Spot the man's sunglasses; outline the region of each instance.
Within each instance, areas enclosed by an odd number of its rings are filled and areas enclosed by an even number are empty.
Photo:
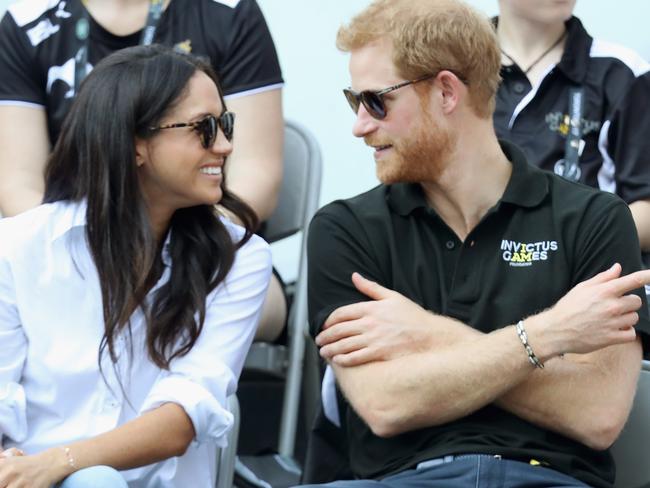
[[[387,111],[383,96],[400,88],[432,78],[438,75],[440,71],[436,73],[424,76],[413,80],[409,80],[377,91],[366,90],[361,92],[356,92],[349,88],[342,90],[350,106],[355,114],[358,113],[359,105],[362,104],[370,115],[374,118],[380,120],[386,118]],[[464,84],[467,84],[466,80],[460,76],[456,75]]]
[[[177,123],[156,127],[151,127],[150,130],[160,130],[189,127],[198,133],[203,147],[207,149],[213,146],[216,139],[219,127],[223,131],[224,135],[228,141],[232,141],[234,128],[234,122],[235,114],[231,112],[224,112],[218,118],[211,114],[198,121],[189,123]]]

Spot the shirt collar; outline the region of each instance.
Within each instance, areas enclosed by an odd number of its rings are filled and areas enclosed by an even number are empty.
[[[56,219],[54,225],[52,233],[51,242],[53,242],[74,228],[79,227],[85,227],[87,224],[87,202],[85,198],[79,201],[65,201],[57,202],[62,206],[60,218]],[[163,263],[166,267],[170,267],[172,262],[170,250],[171,236],[172,232],[171,228],[167,233],[162,249],[161,256]]]
[[[512,174],[500,202],[509,203],[523,207],[534,207],[541,203],[549,191],[549,184],[545,172],[528,163],[523,152],[515,145],[506,141],[499,141],[503,152],[510,161],[512,165]]]
[[[410,214],[418,208],[428,209],[428,204],[421,186],[416,183],[396,183],[386,187],[386,195],[387,203],[393,211],[402,216],[406,216]]]
[[[54,222],[51,240],[53,242],[75,227],[82,227],[86,226],[86,221],[87,203],[85,199],[78,201],[61,201],[56,203],[61,206],[61,215]]]
[[[524,207],[533,207],[541,203],[549,191],[548,182],[544,172],[528,163],[522,151],[515,145],[506,141],[499,141],[503,152],[513,165],[512,174],[500,202],[509,203]],[[386,187],[387,201],[392,210],[402,216],[406,216],[420,208],[427,210],[429,206],[421,186],[416,183],[397,183]]]
[[[593,38],[588,34],[581,22],[577,17],[573,16],[565,22],[567,33],[567,37],[563,54],[557,68],[565,74],[569,79],[575,83],[580,84],[584,83],[587,73],[589,63],[591,46],[593,42]]]

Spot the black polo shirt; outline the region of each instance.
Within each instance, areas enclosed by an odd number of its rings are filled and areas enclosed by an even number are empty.
[[[564,158],[566,137],[569,127],[569,89],[582,86],[584,93],[582,128],[584,145],[580,159],[581,183],[617,194],[627,202],[650,198],[650,166],[644,144],[648,137],[643,128],[650,127],[650,115],[646,109],[650,101],[650,92],[638,91],[632,102],[621,108],[619,103],[636,78],[650,69],[650,65],[636,53],[624,47],[592,38],[575,16],[565,23],[568,34],[562,59],[546,75],[537,87],[533,87],[518,65],[503,66],[501,70],[502,82],[498,90],[494,122],[497,136],[515,143],[522,148],[529,162],[553,172],[558,161]],[[626,122],[631,122],[630,126],[622,130]]]
[[[517,148],[504,143],[503,147],[513,165],[512,176],[501,199],[462,242],[426,202],[420,186],[416,184],[381,185],[355,198],[333,202],[319,211],[311,224],[309,238],[309,300],[311,332],[316,334],[329,314],[339,306],[368,299],[354,288],[349,277],[355,271],[403,294],[428,310],[456,318],[481,331],[488,332],[514,323],[554,304],[576,284],[620,262],[625,274],[641,268],[639,246],[633,221],[625,203],[616,196],[573,183],[527,164],[523,155]],[[351,468],[360,478],[377,478],[409,468],[423,460],[458,453],[490,453],[514,459],[538,459],[593,486],[610,487],[615,475],[610,453],[595,451],[561,435],[540,428],[493,405],[489,405],[468,416],[444,425],[414,431],[386,439],[376,437],[350,407],[346,419]],[[650,332],[650,326],[644,305],[638,327],[643,333]],[[640,288],[637,293],[645,303],[645,295]]]

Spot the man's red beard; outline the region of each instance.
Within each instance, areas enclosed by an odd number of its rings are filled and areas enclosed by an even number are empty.
[[[437,181],[441,173],[447,166],[449,157],[455,147],[457,136],[436,123],[427,114],[424,118],[424,122],[412,138],[395,142],[384,140],[370,136],[365,138],[366,145],[377,147],[392,144],[391,153],[376,162],[376,171],[378,179],[385,184],[404,182],[413,183]]]

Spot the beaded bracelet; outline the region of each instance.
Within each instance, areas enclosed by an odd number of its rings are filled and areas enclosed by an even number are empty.
[[[518,336],[524,347],[529,359],[530,363],[534,366],[540,369],[544,369],[544,365],[535,354],[532,348],[528,342],[527,334],[525,329],[523,320],[520,320],[516,325],[516,329]]]

